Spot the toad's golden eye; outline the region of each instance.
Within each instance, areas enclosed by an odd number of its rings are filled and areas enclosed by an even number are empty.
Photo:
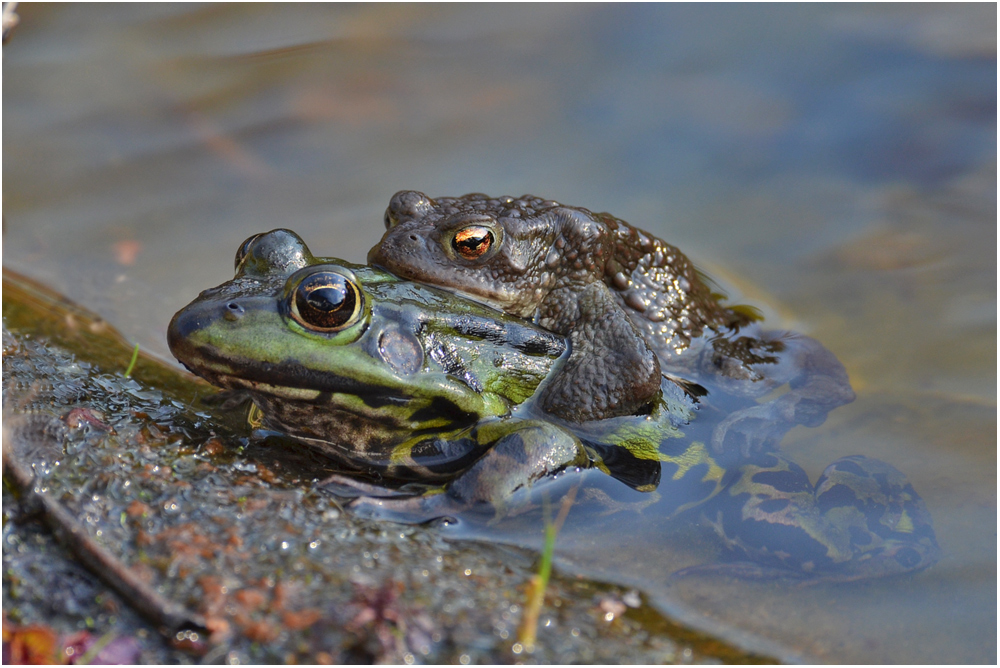
[[[493,232],[489,227],[478,225],[472,225],[461,229],[456,232],[451,242],[454,250],[463,258],[470,260],[478,259],[488,252],[494,245],[496,240]]]
[[[326,332],[338,331],[354,323],[362,307],[362,297],[356,285],[339,274],[328,272],[318,272],[304,278],[295,290],[291,302],[291,313],[294,319],[309,329]]]

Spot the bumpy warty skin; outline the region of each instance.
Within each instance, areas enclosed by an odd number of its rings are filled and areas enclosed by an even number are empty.
[[[369,262],[404,277],[462,291],[513,314],[533,319],[548,329],[571,337],[572,353],[561,373],[546,388],[542,403],[548,413],[577,422],[635,413],[655,397],[661,383],[661,364],[687,370],[693,361],[679,358],[705,330],[736,327],[747,322],[747,318],[721,305],[687,258],[678,249],[614,217],[532,196],[491,198],[481,193],[434,200],[417,191],[402,191],[393,196],[385,215],[387,233],[369,255]],[[471,225],[482,225],[496,232],[496,248],[488,255],[471,262],[450,251],[450,240],[456,231]]]
[[[656,395],[662,381],[659,362],[641,328],[668,331],[668,335],[655,335],[658,342],[672,342],[664,351],[685,347],[705,327],[707,311],[690,307],[701,293],[710,294],[684,256],[678,252],[664,254],[662,248],[623,229],[613,219],[601,220],[590,212],[534,197],[492,199],[480,194],[434,200],[411,190],[394,195],[386,214],[387,234],[369,255],[369,261],[407,278],[460,290],[517,315],[533,318],[545,328],[571,337],[572,353],[562,372],[547,389],[542,403],[551,414],[576,422],[636,413]],[[481,261],[470,262],[449,253],[448,239],[458,229],[479,223],[497,231],[496,252]],[[680,281],[687,291],[665,292],[653,300],[642,296],[652,291],[620,290],[626,270],[639,275],[650,270],[661,273],[668,258],[684,271]],[[659,316],[654,324],[635,305],[675,309],[676,317]],[[624,251],[622,244],[644,242],[653,253],[647,256],[636,249]],[[716,320],[726,321],[726,310],[715,307]],[[648,285],[650,279],[638,279],[634,285]]]
[[[491,198],[481,193],[433,200],[416,191],[401,191],[392,198],[385,217],[390,231],[369,254],[369,261],[412,279],[447,286],[460,286],[462,291],[489,300],[509,312],[529,318],[541,309],[555,289],[601,281],[608,287],[615,301],[638,327],[663,358],[681,353],[706,328],[734,327],[747,322],[746,317],[720,304],[687,257],[675,247],[605,213],[594,213],[584,208],[565,206],[533,196]],[[478,220],[498,222],[505,236],[496,255],[482,264],[464,266],[442,253],[442,235]],[[425,266],[417,267],[412,256],[418,255]]]

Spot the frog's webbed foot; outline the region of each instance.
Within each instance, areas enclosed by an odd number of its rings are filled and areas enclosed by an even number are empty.
[[[659,362],[631,320],[614,298],[604,283],[595,281],[579,291],[567,289],[552,291],[544,309],[555,316],[542,315],[541,324],[555,331],[569,334],[571,343],[570,356],[547,385],[541,390],[541,404],[544,411],[570,422],[583,422],[638,413],[654,399],[660,388],[661,376]]]
[[[360,517],[395,522],[403,524],[420,524],[431,522],[455,523],[459,514],[470,509],[443,492],[438,494],[431,494],[385,498],[381,497],[360,496],[351,500],[347,505],[350,512]]]
[[[398,488],[390,488],[340,475],[334,474],[317,484],[320,488],[341,500],[342,504],[355,515],[375,519],[395,521],[406,524],[422,523],[430,520],[448,518],[465,508],[452,507],[450,499],[442,488],[427,489],[426,486],[405,486]]]
[[[740,369],[750,376],[741,383],[750,393],[755,389],[762,393],[786,383],[790,388],[788,392],[768,402],[736,411],[718,424],[713,432],[711,447],[718,454],[738,451],[745,458],[777,444],[788,430],[797,425],[812,427],[818,426],[824,422],[828,413],[835,408],[853,401],[855,397],[845,369],[835,356],[814,339],[791,333],[770,333],[767,339],[759,339],[760,344],[769,347],[774,354]],[[728,385],[735,387],[740,385],[734,377]]]
[[[940,555],[930,516],[923,501],[900,472],[888,464],[862,456],[845,457],[829,465],[813,488],[806,473],[798,466],[777,453],[762,454],[740,467],[740,476],[715,501],[708,518],[729,548],[764,565],[801,572],[818,581],[848,581],[920,571],[936,562]]]
[[[412,497],[416,492],[411,488],[404,486],[397,489],[386,487],[338,474],[333,474],[316,484],[322,489],[340,498],[351,499],[367,496],[378,498],[387,498]]]

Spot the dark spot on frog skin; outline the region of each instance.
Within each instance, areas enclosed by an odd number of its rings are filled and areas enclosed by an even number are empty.
[[[645,491],[658,488],[662,475],[662,468],[661,463],[655,460],[637,458],[624,447],[607,445],[584,440],[583,443],[599,457],[601,461],[608,469],[612,477],[634,489]],[[695,475],[698,479],[704,477]]]
[[[762,471],[753,475],[752,480],[755,483],[766,485],[778,491],[787,493],[804,492],[811,492],[812,490],[807,481],[803,481],[804,474],[800,472],[786,471]]]
[[[483,393],[482,384],[459,353],[453,349],[449,341],[443,338],[435,337],[428,337],[427,343],[429,356],[443,368],[445,372],[466,384],[470,389],[477,393]]]
[[[710,469],[707,463],[698,464],[689,468],[681,478],[675,480],[674,475],[679,471],[679,467],[675,462],[660,462],[660,479],[669,482],[656,490],[661,495],[661,499],[658,503],[672,512],[681,506],[688,505],[693,498],[705,499],[710,497],[718,484],[712,479],[705,479]]]
[[[837,507],[855,506],[863,510],[864,504],[857,496],[855,490],[846,485],[841,484],[837,484],[826,490],[817,497],[817,503],[819,508],[824,511]]]
[[[834,562],[827,556],[828,547],[807,534],[801,527],[775,523],[746,521],[741,534],[745,542],[769,553],[784,552],[793,555],[794,563],[803,563],[812,562],[814,569],[827,569]],[[787,565],[787,560],[778,560]]]
[[[428,422],[444,418],[450,420],[454,426],[474,424],[478,419],[478,415],[466,411],[450,400],[444,397],[436,396],[431,401],[429,405],[414,412],[410,417],[411,421],[418,423]],[[435,431],[439,431],[442,427],[435,427]]]
[[[478,337],[496,343],[503,343],[528,355],[545,355],[549,356],[562,354],[566,347],[565,338],[536,331],[525,328],[509,328],[498,322],[472,316],[463,316],[449,320],[449,324],[460,334],[467,337]]]
[[[915,567],[921,560],[920,554],[915,550],[911,548],[901,548],[894,556],[895,560],[907,569]]]
[[[885,513],[884,507],[873,507],[866,510],[866,524],[869,532],[874,535],[884,539],[890,538],[897,533],[894,526],[888,526],[881,521]]]
[[[861,477],[868,477],[871,473],[854,463],[848,460],[839,460],[836,465],[836,471],[852,474]]]
[[[392,405],[401,406],[405,406],[408,400],[402,397],[372,392],[370,393],[356,395],[367,407],[377,409]],[[323,401],[323,394],[317,401]],[[326,394],[328,402],[331,395]]]

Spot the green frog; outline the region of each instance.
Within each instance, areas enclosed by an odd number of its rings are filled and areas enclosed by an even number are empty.
[[[827,579],[867,578],[922,569],[937,560],[938,549],[927,509],[903,475],[887,464],[864,457],[846,457],[829,466],[814,486],[802,469],[779,453],[760,453],[726,462],[705,446],[714,421],[683,386],[666,377],[646,412],[573,424],[548,415],[537,401],[569,358],[569,341],[536,325],[431,286],[403,280],[379,269],[313,256],[303,241],[287,229],[248,238],[237,253],[235,279],[207,291],[173,317],[167,334],[171,351],[187,368],[219,387],[249,394],[264,424],[328,455],[347,473],[327,481],[339,494],[349,490],[355,511],[400,521],[425,521],[484,507],[498,517],[524,501],[533,486],[595,468],[654,498],[662,516],[683,516],[701,509],[730,549],[752,564]]]
[[[717,424],[710,443],[715,452],[736,448],[746,455],[777,444],[792,425],[821,425],[830,410],[855,399],[845,370],[836,357],[815,340],[795,333],[762,331],[757,311],[747,306],[729,306],[679,249],[613,216],[532,196],[494,198],[481,194],[434,199],[414,190],[395,193],[385,213],[386,234],[370,252],[367,261],[402,277],[451,289],[569,337],[571,352],[559,375],[549,383],[540,399],[545,412],[574,423],[643,412],[658,393],[664,376],[683,384],[727,416]],[[786,384],[790,390],[770,402],[739,401],[761,397]]]

